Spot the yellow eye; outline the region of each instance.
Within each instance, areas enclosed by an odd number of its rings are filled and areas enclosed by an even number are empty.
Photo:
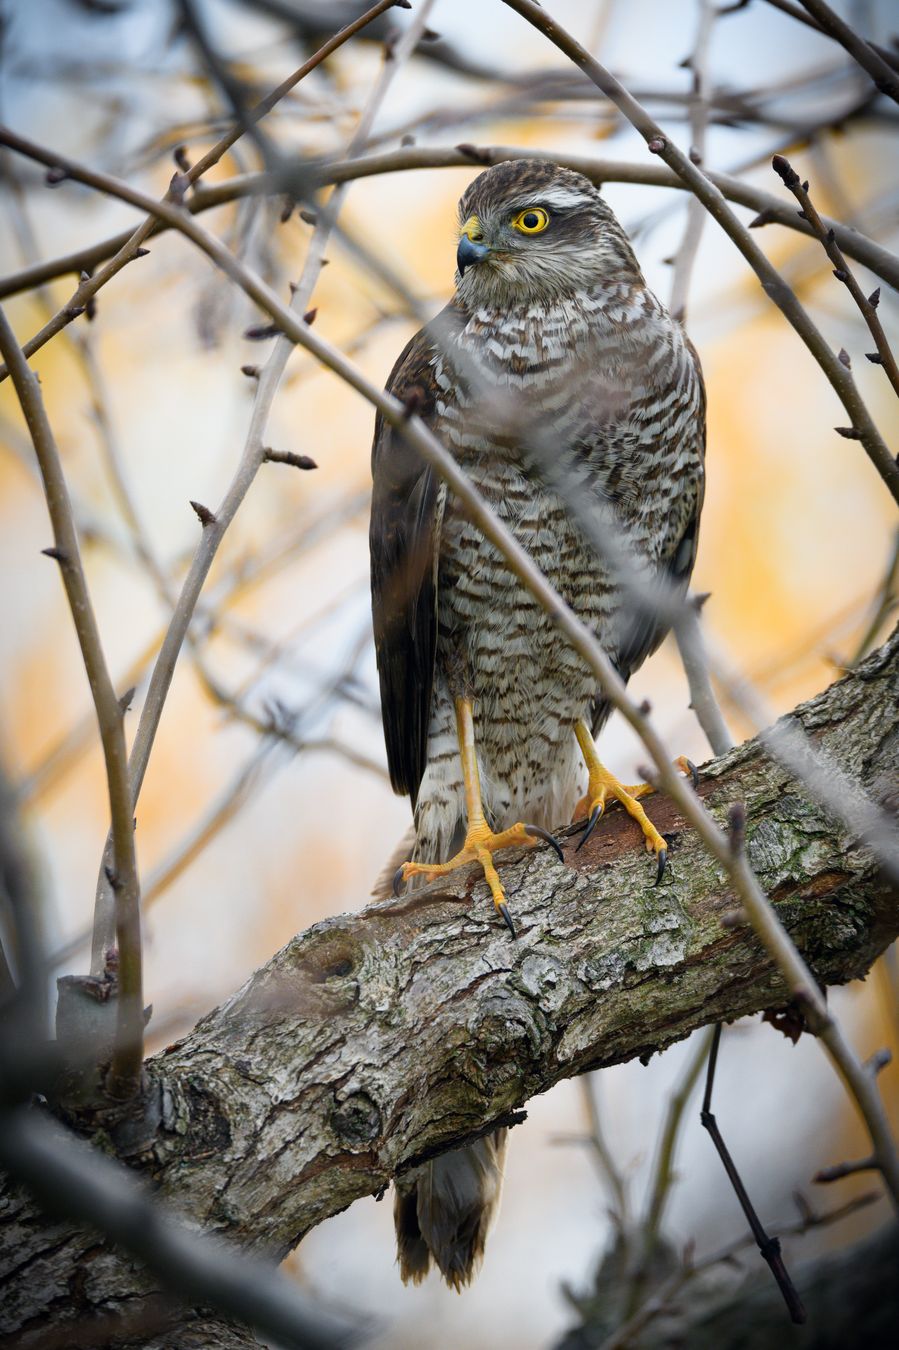
[[[548,213],[540,207],[530,207],[519,213],[511,222],[514,228],[525,234],[534,234],[539,233],[546,229],[549,223]]]

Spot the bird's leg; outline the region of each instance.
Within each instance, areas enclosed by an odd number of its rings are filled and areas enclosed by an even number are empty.
[[[446,875],[474,861],[481,865],[496,908],[514,937],[515,929],[502,885],[493,862],[493,853],[500,849],[516,846],[530,846],[542,840],[554,847],[560,860],[564,861],[560,845],[551,834],[539,827],[519,822],[498,833],[491,831],[484,814],[475,744],[472,702],[461,696],[455,702],[458,740],[462,765],[467,813],[467,831],[462,849],[445,863],[406,862],[398,869],[394,881],[394,891],[403,882],[414,876],[423,876],[430,880]]]
[[[667,843],[650,820],[637,799],[655,790],[651,784],[623,785],[604,767],[599,759],[591,731],[586,722],[581,718],[575,726],[576,738],[588,769],[589,777],[587,793],[575,809],[575,820],[584,815],[584,834],[578,848],[583,847],[603,815],[609,797],[616,798],[639,824],[644,834],[647,851],[653,852],[657,860],[656,885],[661,881],[667,862]],[[696,782],[696,768],[686,757],[679,757],[674,763]]]

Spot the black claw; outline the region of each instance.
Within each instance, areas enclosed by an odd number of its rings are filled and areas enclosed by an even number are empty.
[[[506,903],[500,902],[497,907],[503,918],[513,938],[517,937],[516,930],[510,912]]]
[[[579,851],[587,842],[602,817],[604,810],[603,804],[599,803],[593,810],[585,826],[583,836],[577,846],[575,852]]]
[[[401,897],[403,893],[401,888],[405,879],[403,875],[405,864],[401,864],[394,875],[392,886],[393,895],[397,898]]]
[[[535,825],[525,825],[525,832],[530,836],[540,838],[551,846],[557,855],[560,862],[564,863],[564,855],[559,841],[549,832]]]
[[[699,774],[696,766],[690,759],[685,757],[685,761],[689,770],[692,784],[695,791],[699,786]]]
[[[658,862],[656,879],[654,885],[658,886],[661,882],[666,869],[668,854],[667,848],[662,848],[657,855],[657,862]]]

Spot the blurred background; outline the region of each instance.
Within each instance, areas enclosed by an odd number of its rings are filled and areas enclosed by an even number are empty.
[[[143,878],[150,1049],[166,1044],[230,992],[300,928],[363,903],[409,820],[408,802],[392,796],[385,773],[366,574],[371,407],[297,350],[273,406],[267,443],[315,459],[316,473],[265,464],[222,545],[176,675],[138,808],[138,854]],[[833,434],[847,418],[822,374],[725,237],[709,220],[701,236],[687,304],[687,328],[702,357],[709,397],[708,487],[694,589],[712,592],[703,612],[709,635],[780,713],[821,689],[890,626],[897,536],[891,500],[859,444]],[[239,368],[264,361],[269,346],[243,337],[259,316],[183,238],[165,235],[100,293],[95,318],[74,323],[34,357],[75,502],[108,660],[120,690],[135,686],[132,732],[152,662],[199,533],[190,499],[217,508],[241,454],[255,387]],[[610,1234],[609,1199],[592,1163],[583,1083],[566,1082],[530,1104],[528,1122],[512,1134],[503,1207],[478,1283],[459,1298],[432,1277],[418,1289],[403,1289],[395,1270],[390,1205],[364,1201],[312,1232],[286,1264],[311,1292],[378,1318],[384,1347],[549,1347],[577,1319],[564,1291],[585,1292]],[[20,413],[8,382],[0,390],[0,754],[13,773],[44,874],[44,942],[60,955],[57,972],[86,969],[94,887],[107,824],[104,774],[83,671],[56,567],[39,553],[51,540],[45,505]],[[229,123],[228,110],[171,7],[146,0],[7,0],[2,25],[2,119],[23,134],[161,196],[174,170],[174,147],[196,160]],[[810,183],[818,208],[894,247],[899,233],[896,113],[842,50],[772,5],[755,0],[710,22],[704,71],[710,101],[703,162],[784,196],[770,154],[782,150]],[[646,163],[645,145],[593,89],[544,77],[564,70],[560,56],[514,13],[489,0],[436,0],[427,22],[437,31],[396,74],[371,130],[370,149],[480,142]],[[765,1221],[796,1218],[792,1195],[818,1168],[865,1152],[861,1131],[824,1058],[807,1036],[794,1045],[757,1020],[726,1031],[717,1085],[719,1122]],[[689,146],[690,57],[704,8],[692,0],[552,0],[551,11],[622,78],[684,148]],[[368,178],[351,184],[341,219],[435,313],[452,291],[456,200],[477,169],[427,169]],[[136,212],[68,181],[49,187],[39,167],[3,154],[2,273],[87,246],[139,220]],[[218,50],[255,98],[273,88],[359,6],[294,3],[206,3],[201,9]],[[276,144],[304,155],[342,155],[383,63],[383,27],[378,40],[356,39],[300,84],[265,123]],[[318,327],[380,384],[415,326],[400,302],[335,240],[314,296]],[[754,234],[809,308],[832,347],[848,351],[859,387],[888,442],[896,437],[895,399],[881,370],[863,359],[872,341],[818,243],[771,225]],[[594,1085],[611,1151],[637,1206],[647,1183],[666,1098],[693,1049],[683,1044],[651,1062],[605,1071]],[[743,1233],[743,1219],[692,1104],[687,1109],[665,1231],[707,1253]],[[295,213],[281,221],[281,202],[249,197],[202,218],[283,295],[300,272],[312,227]],[[651,287],[667,301],[686,216],[686,198],[672,190],[608,182],[606,196],[630,233]],[[709,758],[671,641],[635,677],[674,753]],[[895,961],[883,960],[867,982],[831,994],[860,1054],[897,1043]],[[787,1246],[793,1260],[845,1243],[887,1219],[881,1200]],[[22,341],[75,289],[72,275],[4,303]],[[604,761],[627,782],[645,757],[629,730],[614,718],[603,736]],[[888,43],[898,14],[889,0],[840,6],[867,36]],[[242,139],[209,176],[213,182],[259,167],[254,144]],[[813,1202],[830,1207],[877,1183],[850,1178]],[[899,1067],[880,1076],[894,1123],[899,1113]],[[880,313],[888,334],[896,332],[896,295],[883,286]],[[730,707],[726,711],[739,740],[751,730]],[[395,10],[388,25],[401,31],[410,15]],[[878,280],[855,266],[867,294]]]

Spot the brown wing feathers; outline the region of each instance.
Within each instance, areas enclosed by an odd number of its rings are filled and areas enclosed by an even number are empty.
[[[426,763],[427,739],[437,635],[436,581],[435,577],[437,480],[416,452],[378,416],[372,454],[373,490],[370,537],[373,622],[390,780],[396,793],[409,794],[414,805]],[[387,391],[405,401],[415,390],[416,412],[427,421],[434,411],[435,384],[429,363],[433,349],[424,329],[405,348],[387,381]]]

